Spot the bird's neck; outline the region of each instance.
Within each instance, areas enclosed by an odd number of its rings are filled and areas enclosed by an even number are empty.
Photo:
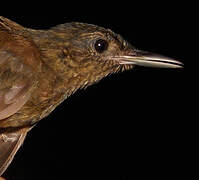
[[[53,104],[58,104],[60,103],[73,93],[80,88],[86,87],[98,81],[112,72],[117,69],[112,70],[109,66],[103,63],[94,62],[90,61],[82,63],[80,59],[73,60],[70,53],[68,51],[70,41],[71,40],[67,41],[67,34],[64,35],[64,39],[59,35],[52,31],[29,30],[32,37],[38,48],[40,49],[42,62],[42,66],[41,79],[39,87],[40,97],[42,101],[51,99]]]
[[[30,29],[28,30],[30,33],[32,38],[36,45],[39,49],[40,50],[42,63],[41,72],[39,75],[39,82],[37,94],[35,95],[39,101],[43,102],[48,101],[55,101],[51,104],[55,104],[61,102],[66,98],[72,94],[74,92],[81,87],[82,83],[83,82],[78,82],[78,81],[75,77],[75,72],[73,71],[71,67],[71,71],[67,71],[65,66],[61,63],[65,63],[61,60],[63,59],[65,55],[63,51],[65,46],[63,44],[61,39],[56,36],[56,35],[49,31],[41,30],[34,30]]]

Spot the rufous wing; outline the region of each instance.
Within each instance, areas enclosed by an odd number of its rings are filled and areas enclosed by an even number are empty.
[[[38,73],[40,69],[40,55],[39,51],[26,30],[21,26],[5,18],[0,16],[0,121],[5,119],[11,116],[20,110],[29,99],[33,90],[36,85],[38,81]]]
[[[20,59],[20,58],[12,54],[13,53],[8,51],[2,50],[0,50],[0,120],[6,119],[7,118],[16,113],[28,100],[30,96],[30,94],[35,82],[33,73]]]
[[[21,129],[15,132],[10,132],[6,131],[7,128],[12,127],[12,121],[20,121],[20,119],[15,119],[14,117],[11,121],[9,118],[19,112],[24,106],[30,98],[36,87],[38,82],[38,74],[40,71],[41,62],[40,57],[40,53],[38,49],[28,33],[25,28],[1,16],[0,15],[0,133],[0,176],[6,169],[11,162],[14,156],[24,140],[28,130]],[[5,131],[1,131],[2,129]]]

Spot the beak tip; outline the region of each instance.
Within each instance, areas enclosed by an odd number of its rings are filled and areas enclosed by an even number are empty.
[[[172,64],[175,66],[172,68],[183,69],[184,68],[184,64],[179,61],[174,62],[177,64]]]

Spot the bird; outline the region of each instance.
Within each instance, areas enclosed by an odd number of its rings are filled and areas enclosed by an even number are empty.
[[[12,161],[16,153],[23,143],[28,132],[42,119],[46,117],[59,105],[79,89],[84,89],[89,86],[100,81],[103,78],[111,74],[126,70],[132,69],[136,66],[156,67],[165,68],[180,68],[184,65],[179,61],[163,56],[145,51],[139,50],[128,42],[120,35],[115,33],[111,30],[91,24],[72,22],[59,25],[46,30],[37,30],[24,27],[4,17],[0,16],[0,177],[4,172]]]

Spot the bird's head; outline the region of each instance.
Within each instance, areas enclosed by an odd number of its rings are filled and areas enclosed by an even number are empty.
[[[122,70],[129,69],[136,65],[143,66],[159,67],[172,68],[178,68],[182,66],[182,63],[169,58],[154,54],[142,51],[136,49],[119,35],[115,33],[108,29],[93,25],[81,23],[68,23],[52,28],[50,32],[56,35],[56,43],[55,42],[59,57],[58,61],[62,63],[61,64],[60,68],[66,73],[67,77],[80,80],[84,79],[88,85],[99,80],[109,74]],[[60,49],[58,44],[61,44]],[[53,46],[53,43],[50,44]]]

